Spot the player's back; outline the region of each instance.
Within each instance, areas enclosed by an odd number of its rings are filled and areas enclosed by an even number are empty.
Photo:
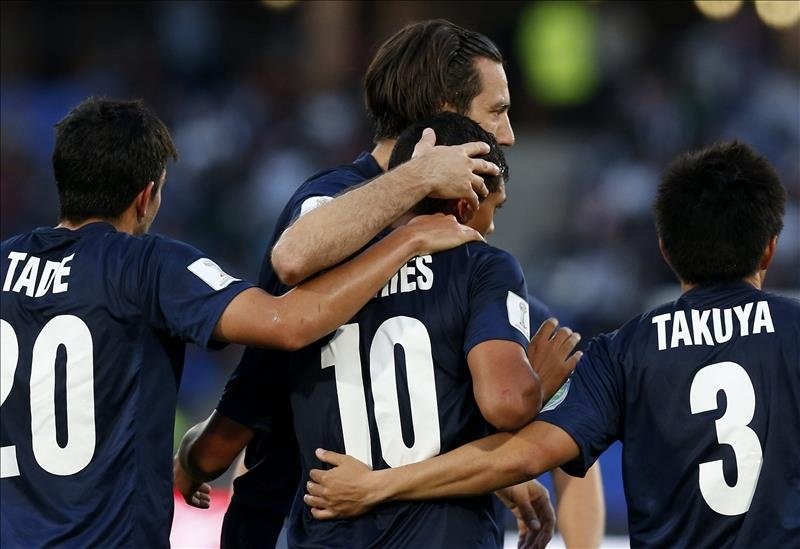
[[[517,305],[524,300],[509,298],[509,293],[527,296],[520,267],[509,254],[480,242],[435,255],[418,257],[407,264],[351,322],[341,327],[329,341],[303,352],[292,366],[292,409],[304,473],[320,464],[313,455],[316,448],[323,447],[349,454],[379,469],[417,462],[488,434],[489,429],[474,399],[472,381],[465,356],[476,345],[486,340],[507,339],[526,346],[528,326]],[[489,497],[414,503],[393,503],[380,506],[363,517],[348,521],[325,522],[313,520],[298,495],[290,517],[289,544],[300,546],[394,547],[426,546],[445,547],[493,547],[499,538]]]
[[[800,541],[800,303],[766,293],[743,282],[693,288],[674,303],[661,307],[624,326],[603,352],[621,370],[616,379],[625,381],[618,388],[624,395],[624,409],[620,410],[619,428],[624,438],[623,465],[629,511],[631,543],[636,546],[683,547],[787,547]]]
[[[171,480],[172,423],[184,352],[183,340],[208,341],[213,320],[199,321],[192,319],[214,316],[200,311],[203,306],[215,307],[215,303],[202,300],[203,290],[184,301],[186,282],[181,289],[171,288],[198,252],[191,247],[158,237],[134,237],[117,231],[107,223],[92,223],[77,230],[42,228],[2,243],[2,416],[0,431],[2,459],[0,538],[4,547],[65,546],[165,546],[168,542],[172,511]]]

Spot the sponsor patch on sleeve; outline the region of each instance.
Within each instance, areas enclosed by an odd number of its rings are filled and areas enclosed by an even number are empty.
[[[300,217],[328,202],[332,201],[334,197],[326,196],[315,196],[306,199],[302,204],[299,216]]]
[[[530,331],[529,308],[527,301],[513,292],[509,291],[507,297],[507,310],[509,323],[523,334],[530,341]]]
[[[194,274],[214,290],[218,291],[226,287],[232,283],[241,280],[231,276],[226,273],[213,261],[207,258],[201,258],[189,265],[187,269]]]

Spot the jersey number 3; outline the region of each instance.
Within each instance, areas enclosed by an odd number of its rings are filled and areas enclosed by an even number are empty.
[[[370,374],[375,416],[383,459],[391,468],[412,463],[437,455],[441,446],[439,417],[430,337],[423,323],[411,317],[399,316],[388,319],[380,325],[370,346]],[[372,467],[371,443],[359,347],[359,324],[348,324],[339,328],[334,337],[322,350],[322,368],[335,367],[335,379],[343,433],[345,452]],[[395,370],[394,345],[402,346],[405,354],[414,442],[410,448],[403,441]]]
[[[31,362],[30,392],[32,449],[36,462],[46,471],[52,474],[63,476],[75,474],[87,466],[91,460],[95,449],[94,388],[93,373],[93,344],[90,330],[80,318],[70,315],[61,315],[51,319],[40,332],[33,346]],[[0,320],[0,407],[5,402],[12,389],[20,351],[17,336],[12,326],[6,320]],[[66,401],[68,441],[63,448],[57,440],[55,405],[55,366],[60,346],[66,349]],[[0,478],[20,476],[15,445],[0,448]]]
[[[690,393],[691,413],[695,414],[717,409],[717,392],[724,392],[727,403],[725,413],[714,422],[719,444],[728,444],[733,449],[736,461],[737,481],[732,487],[726,482],[723,472],[723,460],[717,460],[701,463],[699,467],[699,487],[703,497],[711,509],[722,515],[733,516],[745,513],[749,509],[760,473],[763,454],[757,434],[747,426],[753,419],[755,408],[755,393],[750,377],[741,365],[731,362],[721,362],[706,366],[697,372],[692,382]]]

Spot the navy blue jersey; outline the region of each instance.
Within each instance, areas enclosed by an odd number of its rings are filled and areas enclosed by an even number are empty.
[[[676,300],[630,321],[615,333],[596,338],[588,347],[560,403],[537,418],[561,427],[577,441],[581,456],[563,467],[568,473],[582,475],[613,441],[623,441],[623,470],[632,546],[658,547],[797,547],[800,536],[800,302],[759,291],[744,282],[695,288]]]
[[[530,332],[526,288],[520,266],[510,254],[482,243],[471,243],[456,249],[411,260],[349,323],[341,327],[331,339],[295,353],[288,376],[291,381],[291,404],[304,477],[310,469],[322,466],[313,453],[319,446],[351,455],[377,469],[418,462],[487,435],[490,431],[474,399],[472,381],[466,357],[473,347],[488,340],[509,340],[527,348]],[[298,495],[290,515],[289,542],[296,547],[342,546],[365,547],[495,547],[498,533],[490,497],[422,502],[395,502],[382,505],[360,518],[343,521],[315,521]]]
[[[93,223],[76,230],[44,228],[3,241],[0,256],[2,267],[2,394],[0,428],[0,544],[4,547],[74,546],[79,547],[168,547],[172,513],[172,437],[177,391],[183,363],[185,340],[207,347],[219,317],[232,299],[251,285],[229,277],[199,251],[183,243],[156,236],[130,236],[105,223]]]
[[[270,368],[270,372],[262,371],[265,364],[277,365],[287,364],[291,354],[280,351],[247,348],[238,367],[227,384],[217,408],[220,413],[256,430],[256,436],[247,447],[245,458],[247,473],[236,479],[233,500],[240,508],[257,509],[281,517],[287,514],[300,478],[300,470],[288,398],[288,382],[285,368]],[[300,186],[282,211],[261,265],[259,286],[274,295],[280,295],[291,289],[279,280],[272,267],[270,253],[277,240],[290,224],[301,215],[349,189],[381,174],[381,168],[369,152],[362,152],[354,162],[314,175]],[[267,540],[277,539],[278,530],[264,535]],[[236,545],[236,539],[230,539],[231,546]],[[263,530],[262,523],[253,526]],[[247,521],[237,521],[241,525]]]

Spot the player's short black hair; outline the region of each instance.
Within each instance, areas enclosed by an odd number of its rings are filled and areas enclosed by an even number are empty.
[[[52,160],[59,197],[61,219],[79,222],[94,217],[109,219],[118,218],[150,181],[158,185],[169,158],[177,160],[177,152],[167,127],[141,100],[121,101],[91,97],[72,109],[55,127],[55,144]]]
[[[437,19],[415,23],[404,27],[381,45],[366,72],[364,83],[366,108],[375,128],[375,140],[397,137],[410,123],[434,116],[448,103],[460,114],[467,114],[472,100],[482,91],[482,81],[475,65],[477,58],[487,58],[498,63],[503,63],[502,55],[496,45],[484,35],[465,29],[446,20]]]
[[[390,169],[410,159],[424,129],[430,127],[436,132],[436,145],[457,145],[477,141],[482,141],[490,145],[490,152],[480,157],[497,165],[501,172],[499,176],[483,176],[487,188],[490,193],[498,191],[501,183],[508,180],[509,172],[504,153],[497,143],[495,137],[469,118],[455,113],[445,112],[413,124],[401,133],[396,142],[388,163]],[[412,209],[415,214],[428,214],[440,212],[448,201],[443,199],[425,198]]]
[[[682,281],[694,284],[704,284],[742,279],[756,272],[765,249],[771,239],[779,234],[783,227],[786,193],[776,172],[766,159],[747,145],[736,141],[718,143],[708,148],[680,156],[668,167],[659,186],[654,207],[657,232],[672,268]]]

